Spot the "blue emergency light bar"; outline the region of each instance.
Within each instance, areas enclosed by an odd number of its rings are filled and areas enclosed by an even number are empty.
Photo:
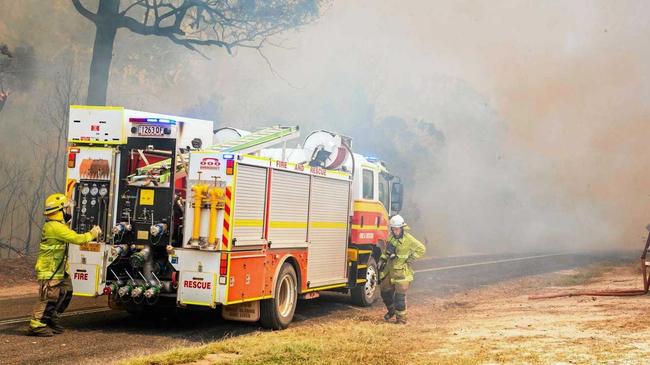
[[[174,120],[162,118],[129,118],[129,121],[133,123],[152,123],[163,124],[176,125],[176,121]]]

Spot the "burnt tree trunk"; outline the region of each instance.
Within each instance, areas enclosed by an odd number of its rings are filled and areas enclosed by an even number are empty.
[[[96,32],[90,69],[88,93],[87,98],[87,104],[102,106],[106,104],[109,75],[113,52],[114,42],[117,30],[116,17],[117,19],[119,8],[119,0],[101,0],[97,13],[98,18],[95,23],[96,28]]]

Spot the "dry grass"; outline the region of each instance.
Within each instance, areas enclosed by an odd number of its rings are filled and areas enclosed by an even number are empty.
[[[440,339],[434,323],[420,324],[413,326],[400,326],[380,322],[376,318],[365,315],[361,315],[354,318],[336,320],[274,332],[259,332],[206,345],[201,347],[176,349],[162,355],[146,359],[129,360],[125,364],[172,364],[185,363],[201,359],[208,354],[238,354],[237,358],[229,357],[225,362],[235,364],[341,364],[367,362],[378,364],[405,364],[414,362],[413,356],[405,356],[395,351],[391,344],[399,343],[407,353],[421,352],[439,345]]]
[[[529,301],[528,295],[555,286],[584,285],[590,287],[608,285],[630,286],[638,280],[634,268],[594,265],[575,271],[522,279],[460,294],[447,299],[415,298],[417,302],[409,308],[410,322],[406,327],[380,321],[383,311],[379,305],[363,312],[349,311],[319,321],[315,319],[283,331],[255,333],[223,340],[198,347],[174,349],[164,354],[123,361],[126,365],[163,364],[355,364],[362,363],[385,364],[474,364],[501,363],[526,364],[570,363],[644,363],[650,352],[650,321],[636,321],[645,317],[648,297],[610,298],[559,298],[542,301]]]

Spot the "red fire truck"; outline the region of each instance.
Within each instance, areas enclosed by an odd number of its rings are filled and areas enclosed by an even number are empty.
[[[108,295],[109,306],[133,312],[151,311],[171,306],[186,307],[200,306],[220,309],[224,319],[259,322],[266,328],[285,329],[292,320],[298,299],[314,299],[323,291],[350,292],[354,303],[368,307],[378,296],[377,262],[382,243],[388,238],[388,214],[401,210],[403,189],[398,177],[391,175],[381,161],[353,153],[350,138],[322,130],[309,134],[301,147],[287,148],[287,141],[299,137],[299,127],[270,127],[252,133],[232,128],[213,129],[210,121],[135,111],[117,107],[70,106],[67,182],[67,195],[75,201],[72,228],[82,233],[97,223],[105,231],[96,242],[70,247],[69,260],[75,295],[88,296]]]

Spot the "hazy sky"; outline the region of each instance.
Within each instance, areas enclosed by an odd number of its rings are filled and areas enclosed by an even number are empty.
[[[574,1],[347,1],[337,3],[316,26],[307,28],[293,44],[297,49],[269,53],[278,72],[300,89],[294,90],[267,73],[248,79],[246,70],[264,68],[263,62],[255,57],[225,66],[230,71],[217,76],[224,96],[246,94],[259,102],[252,102],[267,115],[280,114],[293,97],[301,101],[300,94],[318,95],[314,90],[332,89],[332,79],[340,81],[342,87],[358,82],[376,100],[377,114],[434,119],[448,135],[456,134],[467,142],[447,163],[476,171],[492,171],[486,164],[462,161],[462,154],[474,143],[481,143],[479,136],[464,134],[465,121],[441,118],[437,111],[457,102],[449,96],[457,91],[458,84],[480,96],[499,122],[505,125],[505,137],[488,132],[485,138],[497,138],[502,148],[488,151],[515,162],[508,170],[517,177],[500,176],[498,184],[512,183],[515,190],[525,190],[542,214],[557,215],[541,225],[549,229],[548,224],[570,224],[561,230],[575,234],[565,237],[571,240],[602,233],[606,245],[621,244],[637,247],[645,234],[644,225],[650,221],[648,205],[649,159],[644,147],[650,127],[648,104],[650,97],[650,50],[648,14],[650,6],[648,2]],[[227,96],[223,111],[226,119],[244,118],[235,102],[229,104]],[[545,212],[544,200],[554,207]],[[519,174],[509,170],[514,167],[524,170]],[[277,98],[284,102],[278,104],[269,101]],[[465,172],[455,171],[454,179]],[[455,223],[463,224],[461,216]]]
[[[561,241],[566,248],[579,241],[601,247],[612,245],[640,246],[645,224],[650,222],[648,188],[650,165],[645,148],[650,125],[647,119],[650,90],[649,2],[639,1],[334,1],[318,22],[278,39],[286,48],[269,48],[264,51],[278,75],[271,72],[265,60],[253,51],[240,50],[233,57],[218,49],[204,50],[208,59],[160,39],[155,41],[123,31],[118,32],[108,97],[114,105],[178,114],[200,101],[217,100],[222,123],[243,127],[265,124],[275,120],[288,120],[326,128],[332,118],[345,118],[359,111],[358,98],[372,104],[375,119],[393,115],[409,120],[420,118],[431,121],[445,133],[448,143],[445,154],[439,157],[444,170],[436,178],[420,181],[415,191],[433,191],[426,202],[432,228],[427,236],[468,246],[493,231],[492,241]],[[65,1],[0,1],[0,41],[33,43],[41,60],[73,61],[80,77],[86,77],[94,29]],[[17,102],[0,113],[1,128],[18,125],[24,104]],[[50,85],[43,80],[30,94],[15,98],[22,103],[37,101]],[[44,80],[58,69],[45,61],[39,71]],[[141,65],[148,60],[159,67],[153,71]],[[485,227],[468,233],[467,224]]]

